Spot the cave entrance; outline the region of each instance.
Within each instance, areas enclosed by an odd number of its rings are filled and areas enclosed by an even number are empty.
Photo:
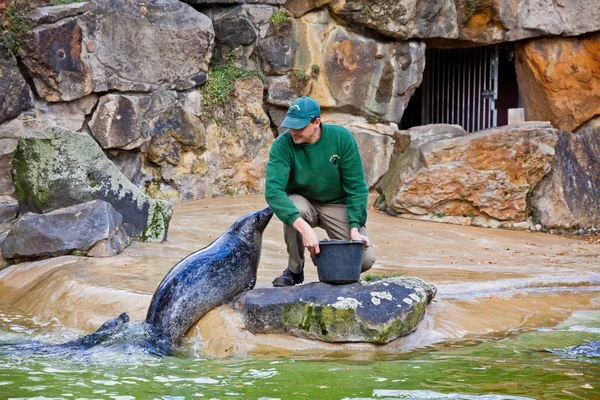
[[[508,124],[508,109],[519,107],[519,94],[514,63],[514,53],[512,44],[495,45],[455,49],[438,49],[434,48],[426,50],[426,64],[421,85],[411,98],[400,124],[401,130],[415,126],[439,123],[461,125],[466,131],[471,132]]]

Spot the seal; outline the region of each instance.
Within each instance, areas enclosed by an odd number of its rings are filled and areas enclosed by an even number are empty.
[[[186,331],[210,310],[228,301],[241,292],[254,287],[261,253],[263,232],[273,215],[272,210],[268,207],[262,210],[250,212],[240,218],[218,238],[206,247],[191,254],[175,265],[167,274],[155,292],[148,310],[146,320],[169,345],[178,344]]]

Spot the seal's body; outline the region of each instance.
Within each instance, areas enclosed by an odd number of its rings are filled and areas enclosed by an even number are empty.
[[[243,216],[218,238],[206,247],[186,257],[174,266],[159,285],[153,297],[145,320],[170,344],[175,344],[179,342],[187,330],[211,309],[226,302],[242,291],[254,287],[262,246],[262,234],[273,214],[270,207],[262,210],[251,212]]]

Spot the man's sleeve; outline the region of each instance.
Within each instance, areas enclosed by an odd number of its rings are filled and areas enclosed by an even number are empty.
[[[342,187],[346,194],[347,210],[350,228],[360,228],[365,225],[367,217],[368,189],[364,176],[363,166],[357,144],[349,131],[347,131],[347,139],[344,144],[344,151],[341,158]]]
[[[287,196],[286,189],[293,161],[292,156],[291,149],[286,149],[279,140],[274,141],[270,151],[269,158],[266,169],[266,176],[265,199],[273,211],[282,222],[287,225],[291,225],[299,217],[299,213],[297,209]]]

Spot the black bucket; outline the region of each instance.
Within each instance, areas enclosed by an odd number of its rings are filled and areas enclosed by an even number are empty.
[[[342,284],[358,282],[360,278],[363,256],[365,242],[361,241],[335,240],[319,241],[320,252],[315,257],[315,261],[317,266],[319,281],[334,284]]]

